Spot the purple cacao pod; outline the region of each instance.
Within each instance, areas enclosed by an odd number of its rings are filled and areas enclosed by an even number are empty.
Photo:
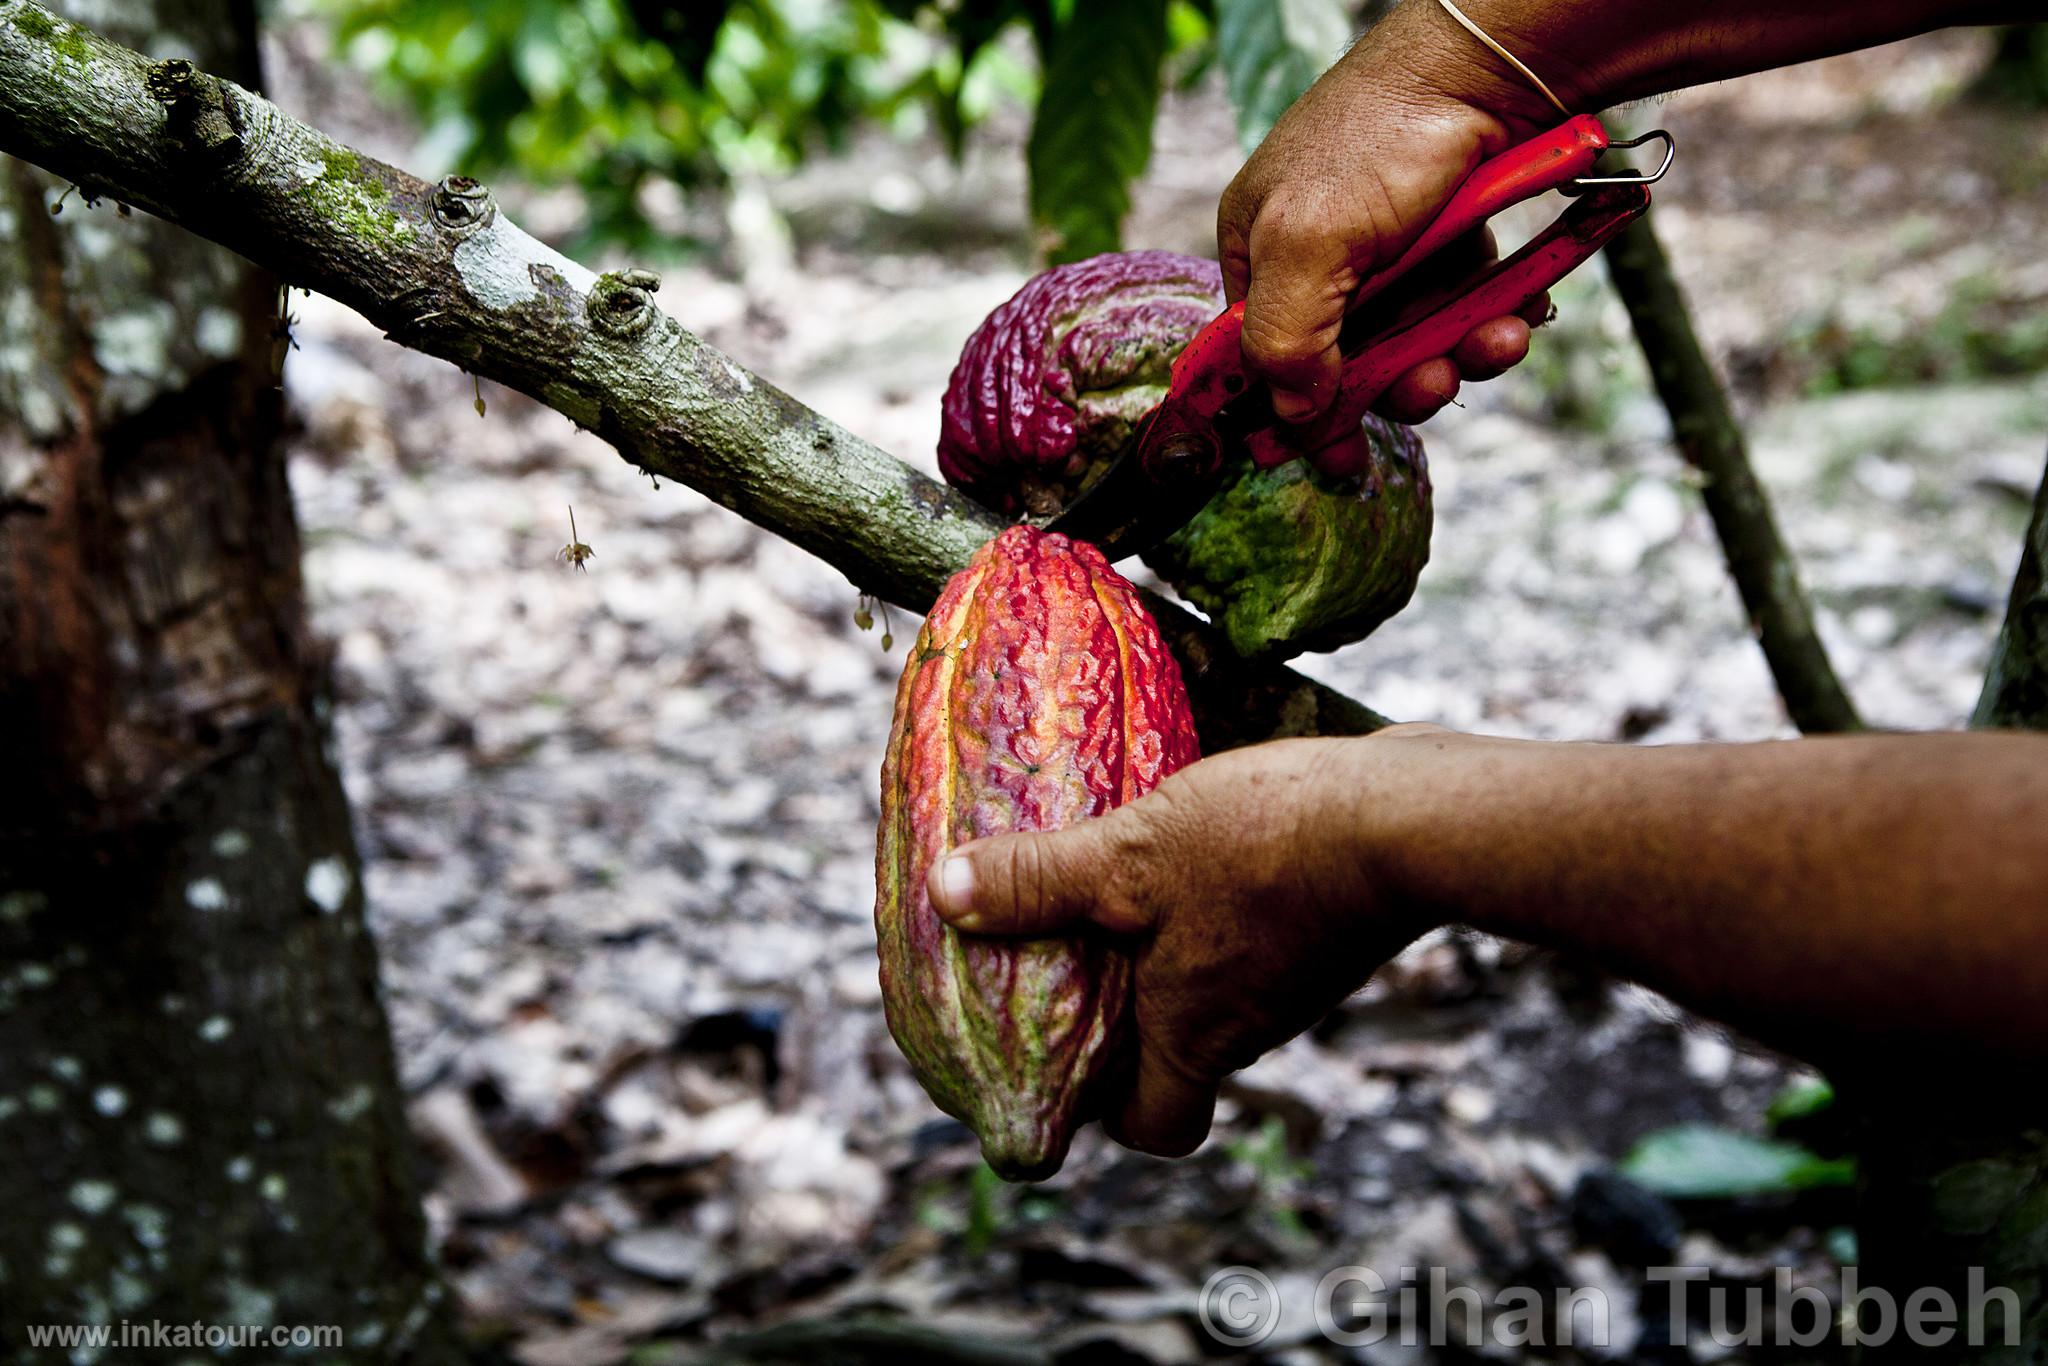
[[[1089,472],[1122,449],[1138,419],[1164,394],[1171,361],[1188,339],[1223,307],[1220,271],[1212,261],[1162,250],[1104,254],[1041,273],[989,316],[967,342],[944,395],[938,462],[944,478],[986,505],[1007,513],[1055,511],[1085,484]]]

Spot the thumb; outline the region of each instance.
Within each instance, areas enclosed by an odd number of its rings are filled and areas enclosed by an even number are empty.
[[[1126,917],[1106,918],[1097,899],[1109,882],[1110,844],[1099,821],[1088,821],[1057,831],[1021,833],[987,838],[953,850],[933,865],[926,885],[935,910],[954,927],[972,933],[1030,936],[1052,933],[1074,921],[1093,919],[1117,929],[1137,929]]]

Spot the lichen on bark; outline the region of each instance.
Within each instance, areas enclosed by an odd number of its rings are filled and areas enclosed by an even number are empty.
[[[19,1348],[24,1324],[142,1320],[340,1324],[350,1361],[450,1361],[452,1337],[425,1236],[343,797],[324,733],[322,661],[305,625],[268,325],[277,284],[221,248],[84,194],[50,216],[63,184],[0,158],[0,298],[13,342],[0,367],[0,748],[11,762],[0,803],[0,1165],[9,1218],[0,1222],[0,1341]],[[219,0],[100,0],[97,12],[137,40],[171,44],[227,69],[254,70],[253,13]],[[46,35],[87,51],[94,73],[149,69],[82,30],[49,20]],[[28,5],[0,3],[0,49],[8,48]],[[153,128],[162,116],[137,79],[131,114]],[[7,400],[40,392],[43,410]]]

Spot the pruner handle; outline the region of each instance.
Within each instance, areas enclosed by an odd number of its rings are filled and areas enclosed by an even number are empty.
[[[1353,296],[1346,311],[1355,311],[1360,305],[1459,238],[1479,228],[1508,207],[1586,176],[1611,143],[1607,132],[1596,115],[1579,115],[1480,164],[1461,184],[1425,230],[1394,262],[1367,278]]]
[[[1255,434],[1251,452],[1256,463],[1269,466],[1318,449],[1349,433],[1396,380],[1419,363],[1451,354],[1469,331],[1492,319],[1517,314],[1603,247],[1650,206],[1650,190],[1642,183],[1603,185],[1579,197],[1556,221],[1508,258],[1447,294],[1414,303],[1389,326],[1344,357],[1336,400],[1324,414],[1302,427],[1270,428]]]
[[[1301,428],[1277,423],[1242,361],[1242,300],[1216,316],[1173,362],[1168,394],[1149,416],[1140,434],[1139,463],[1158,482],[1212,470],[1224,457],[1224,443],[1215,425],[1229,407],[1231,425],[1247,438],[1254,461],[1265,467],[1314,451],[1350,433],[1394,380],[1418,363],[1450,353],[1478,323],[1517,313],[1600,248],[1648,206],[1650,176],[1608,184],[1588,175],[1611,141],[1597,117],[1581,114],[1482,163],[1456,190],[1437,216],[1395,262],[1366,279],[1347,307],[1350,312],[1444,247],[1512,205],[1553,189],[1586,189],[1565,214],[1511,257],[1455,289],[1415,302],[1361,344],[1349,341],[1362,319],[1347,327],[1339,393],[1326,414]]]

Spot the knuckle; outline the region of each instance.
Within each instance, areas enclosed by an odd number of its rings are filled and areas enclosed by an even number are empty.
[[[1326,325],[1318,325],[1283,316],[1275,317],[1269,308],[1253,313],[1248,309],[1242,336],[1243,351],[1254,365],[1277,369],[1305,367],[1318,361],[1331,345],[1335,329]]]
[[[1099,921],[1114,928],[1133,930],[1154,926],[1160,914],[1170,907],[1169,872],[1175,862],[1169,833],[1161,819],[1171,798],[1164,785],[1137,803],[1115,810],[1103,818],[1104,851],[1103,864],[1093,881]]]
[[[1245,174],[1241,172],[1226,188],[1218,203],[1216,228],[1219,244],[1226,250],[1233,248],[1244,250],[1248,246],[1249,227],[1258,217],[1260,205],[1259,198],[1247,184]]]

